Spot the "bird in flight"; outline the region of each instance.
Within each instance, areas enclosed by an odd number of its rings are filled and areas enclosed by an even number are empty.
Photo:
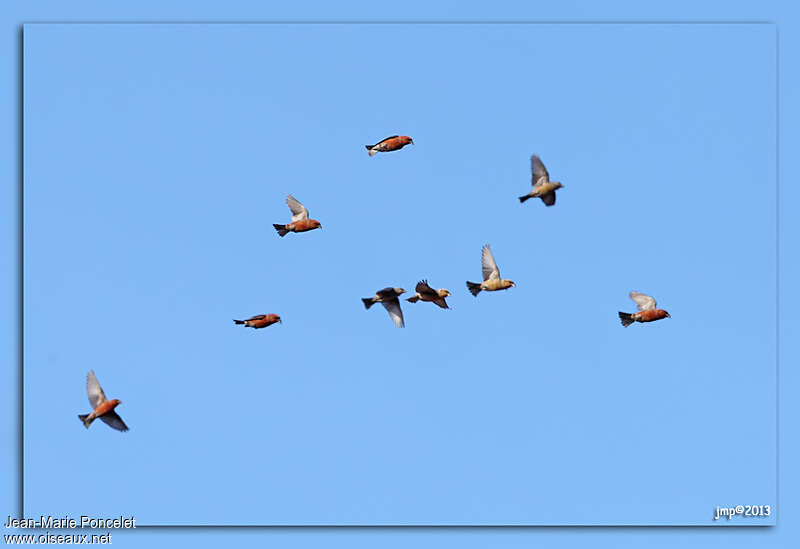
[[[367,311],[374,303],[381,303],[384,307],[395,324],[399,328],[404,328],[404,323],[403,314],[400,305],[398,297],[406,292],[403,288],[395,287],[396,288],[388,287],[378,291],[372,298],[361,298]]]
[[[532,181],[533,189],[526,195],[518,197],[521,203],[531,198],[540,198],[546,206],[553,206],[556,201],[556,190],[564,186],[559,182],[550,182],[548,172],[538,155],[531,155],[531,161]]]
[[[466,282],[468,289],[476,297],[481,290],[492,291],[505,290],[516,285],[512,280],[500,278],[499,270],[493,257],[489,244],[482,247],[482,273],[483,279],[482,283]]]
[[[405,145],[414,143],[412,138],[408,136],[393,135],[393,136],[388,137],[373,145],[365,145],[365,148],[368,150],[370,158],[379,152],[388,152],[398,150],[404,147]]]
[[[427,280],[423,280],[418,282],[415,288],[416,294],[406,300],[411,303],[416,303],[417,301],[430,302],[434,303],[441,308],[445,309],[449,308],[446,302],[445,298],[451,295],[447,289],[443,289],[435,290],[429,286]]]
[[[115,408],[122,402],[119,399],[107,400],[105,395],[93,371],[91,369],[87,375],[86,385],[89,402],[93,410],[90,414],[77,415],[87,430],[91,423],[98,418],[114,429],[120,431],[128,431],[128,428],[119,415],[115,412]]]
[[[632,314],[622,312],[618,312],[622,325],[626,327],[635,322],[651,322],[670,317],[669,313],[665,310],[656,308],[656,300],[652,297],[635,291],[631,291],[628,296],[638,305],[638,312]]]
[[[251,317],[245,320],[233,320],[235,324],[242,325],[256,329],[264,328],[278,322],[282,323],[282,320],[280,316],[276,314],[259,314]]]
[[[321,228],[321,224],[318,220],[309,219],[309,212],[302,204],[291,195],[288,195],[286,202],[292,214],[291,223],[283,225],[279,224],[272,224],[280,236],[282,237],[291,232],[299,233]]]

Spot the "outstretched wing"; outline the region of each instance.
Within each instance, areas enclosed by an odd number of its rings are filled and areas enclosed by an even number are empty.
[[[482,272],[483,280],[498,279],[500,278],[499,270],[491,252],[489,245],[485,245],[482,249]]]
[[[538,155],[532,155],[531,160],[532,184],[534,187],[549,182],[549,175],[543,163]]]
[[[99,417],[105,423],[111,427],[119,431],[128,431],[128,428],[121,418],[116,412],[113,410]]]
[[[309,214],[307,209],[297,200],[291,195],[288,195],[286,202],[292,213],[292,222],[296,222],[302,220],[308,219]]]
[[[92,409],[96,408],[101,404],[106,401],[106,397],[92,369],[87,375],[87,391],[88,399]]]
[[[654,309],[656,308],[656,300],[652,297],[635,291],[631,291],[629,295],[632,300],[637,304],[639,311]]]
[[[399,302],[399,300],[395,298],[395,299],[387,301],[382,302],[383,306],[387,311],[395,324],[399,328],[404,328],[404,323],[403,314]]]
[[[432,288],[428,284],[427,280],[423,280],[418,282],[414,290],[423,297],[427,297],[431,299],[434,299],[438,298],[438,293]]]
[[[552,206],[555,204],[556,200],[556,193],[555,191],[551,191],[547,193],[546,193],[540,197],[543,202],[546,206]]]

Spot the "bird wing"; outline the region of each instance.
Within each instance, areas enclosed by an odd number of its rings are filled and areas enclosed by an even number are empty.
[[[500,278],[499,270],[491,252],[489,245],[485,245],[482,249],[482,270],[483,280],[498,279]]]
[[[399,137],[399,135],[393,135],[386,138],[385,138],[376,144],[377,145],[379,145],[389,140]]]
[[[255,315],[247,319],[246,320],[246,321],[261,320],[265,319],[267,315],[261,314],[257,315]]]
[[[128,428],[121,418],[116,412],[113,410],[99,417],[105,423],[111,427],[119,431],[128,431]]]
[[[89,402],[93,409],[106,401],[106,397],[92,369],[87,375],[87,391]]]
[[[426,280],[421,280],[423,281],[418,282],[414,290],[421,296],[426,296],[432,299],[438,298],[438,293],[434,289],[430,287]]]
[[[656,300],[652,297],[635,291],[631,291],[629,295],[632,300],[637,304],[639,311],[654,309],[656,308]]]
[[[291,195],[288,195],[286,202],[292,213],[292,222],[296,222],[302,220],[308,219],[309,214],[307,209],[297,200]]]
[[[376,294],[380,299],[389,300],[398,297],[393,287],[386,287],[376,292]]]
[[[389,314],[391,318],[397,327],[402,328],[404,327],[404,323],[403,314],[399,302],[399,301],[396,297],[395,299],[387,301],[382,302],[382,304]]]
[[[445,309],[449,309],[449,308],[444,297],[438,297],[432,302],[434,303],[441,308]]]
[[[549,182],[549,175],[543,163],[538,155],[532,155],[531,160],[532,184],[534,187]]]
[[[556,200],[556,193],[555,191],[551,191],[547,193],[546,193],[540,197],[543,202],[546,206],[551,206],[555,204]]]

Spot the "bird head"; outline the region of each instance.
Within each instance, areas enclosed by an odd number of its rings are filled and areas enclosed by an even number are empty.
[[[403,288],[397,287],[393,289],[398,296],[406,292]]]
[[[414,142],[412,138],[408,136],[403,136],[404,139],[406,143],[410,144],[414,144]]]
[[[665,317],[667,318],[671,318],[671,316],[665,309],[664,311]]]
[[[446,289],[440,289],[438,292],[441,297],[448,297],[452,294]]]
[[[319,221],[315,220],[311,220],[311,224],[313,228],[317,228],[321,229],[322,227],[321,223]]]
[[[563,185],[559,182],[552,182],[554,186],[555,189],[558,189],[563,187]]]
[[[512,280],[508,279],[504,279],[505,286],[508,288],[510,287],[514,287],[516,286],[514,282]]]
[[[280,316],[278,315],[274,315],[274,319],[279,323],[282,323],[282,320]]]
[[[114,408],[122,403],[119,399],[114,399],[110,401],[111,402]]]

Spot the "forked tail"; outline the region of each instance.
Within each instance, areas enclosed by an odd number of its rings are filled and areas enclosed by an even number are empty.
[[[466,283],[468,289],[472,294],[473,296],[477,296],[478,294],[481,290],[481,284],[468,281]]]
[[[626,313],[622,312],[619,312],[619,317],[623,326],[626,327],[633,323],[634,323],[634,321],[633,314]]]
[[[91,422],[88,418],[90,414],[84,414],[82,415],[78,415],[78,417],[85,427],[87,429],[88,429]]]

